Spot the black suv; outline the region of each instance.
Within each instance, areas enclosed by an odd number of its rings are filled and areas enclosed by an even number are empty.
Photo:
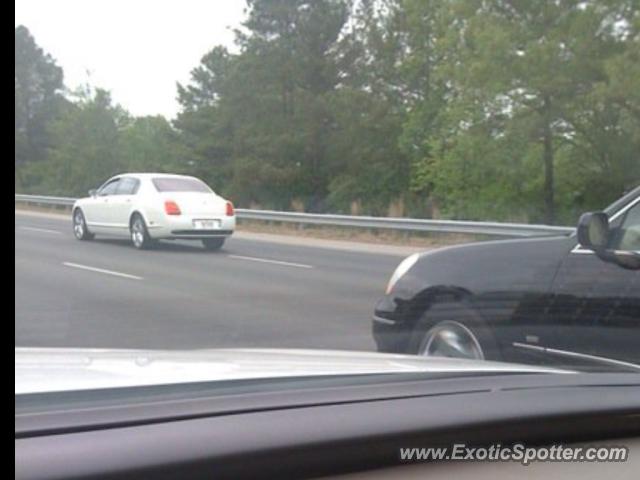
[[[373,335],[380,351],[426,355],[582,366],[592,369],[622,368],[640,370],[640,233],[640,187],[637,187],[602,212],[585,213],[581,218],[576,232],[568,236],[542,237],[528,239],[494,241],[444,248],[410,256],[401,263],[392,276],[385,296],[377,303],[373,318]]]

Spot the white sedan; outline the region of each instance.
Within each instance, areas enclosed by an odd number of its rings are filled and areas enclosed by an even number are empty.
[[[236,224],[233,204],[219,196],[201,180],[191,176],[145,173],[141,174],[123,174],[110,178],[98,189],[89,191],[90,197],[79,199],[74,203],[72,213],[74,235],[80,240],[91,240],[96,234],[130,237],[135,247],[139,249],[149,248],[158,239],[189,239],[200,240],[206,249],[215,250],[221,248],[226,238],[232,234]]]

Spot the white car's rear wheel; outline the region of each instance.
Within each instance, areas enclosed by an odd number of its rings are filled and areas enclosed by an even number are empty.
[[[88,229],[86,223],[82,210],[81,211],[79,208],[74,211],[72,222],[73,222],[73,229],[75,237],[79,240],[93,240],[94,236]]]
[[[152,247],[154,243],[148,232],[145,222],[141,215],[135,214],[132,218],[130,224],[130,229],[131,239],[133,244],[135,248],[140,249],[148,249]]]
[[[209,238],[207,239],[203,239],[202,242],[205,249],[212,251],[219,250],[223,245],[225,241],[225,238]]]

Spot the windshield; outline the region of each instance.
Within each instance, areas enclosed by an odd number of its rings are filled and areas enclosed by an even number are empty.
[[[26,393],[261,379],[415,373],[428,375],[501,375],[518,371],[542,376],[570,372],[640,372],[640,4],[634,1],[374,0],[248,0],[228,2],[76,1],[15,0],[15,319],[16,392]]]

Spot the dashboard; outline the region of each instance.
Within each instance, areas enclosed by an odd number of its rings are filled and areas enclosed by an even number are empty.
[[[537,374],[481,375],[427,378],[411,374],[281,380],[267,388],[265,383],[233,385],[221,393],[220,386],[194,385],[191,391],[174,392],[134,389],[111,401],[104,392],[87,392],[86,404],[78,402],[70,407],[54,394],[38,398],[16,398],[16,425],[15,448],[16,479],[90,478],[312,478],[359,474],[371,478],[387,478],[391,475],[441,476],[482,474],[487,476],[508,475],[522,467],[541,476],[572,471],[602,472],[591,468],[594,464],[564,463],[542,463],[525,467],[510,463],[444,462],[400,463],[398,451],[403,447],[423,447],[461,443],[472,445],[523,443],[530,445],[616,441],[637,450],[640,433],[640,375],[634,374]],[[596,467],[621,474],[636,464],[602,463]]]

